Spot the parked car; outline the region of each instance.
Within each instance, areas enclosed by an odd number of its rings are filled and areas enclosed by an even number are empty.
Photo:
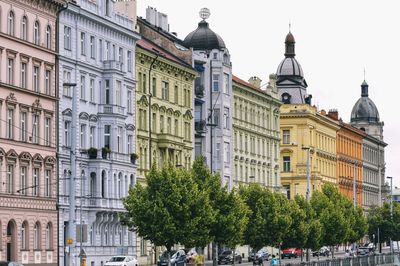
[[[167,266],[168,264],[168,251],[164,251],[159,257],[159,260],[157,262],[157,266]],[[174,250],[171,250],[169,254],[169,257],[172,258],[172,256],[178,251]]]
[[[186,254],[184,250],[179,250],[173,254],[170,260],[172,266],[184,266],[184,265],[186,261]]]
[[[237,263],[241,264],[242,262],[242,256],[236,252],[235,251],[234,257],[231,250],[226,250],[219,254],[218,259],[218,264],[233,264],[233,258],[235,261],[235,263]]]
[[[23,264],[19,263],[20,262],[6,261],[0,261],[0,266],[23,266]]]
[[[253,262],[253,265],[262,265],[264,261],[268,261],[269,259],[269,253],[267,251],[263,250],[259,250],[255,255],[255,258]]]
[[[105,266],[137,266],[138,264],[137,259],[132,256],[113,256],[110,260],[105,263]]]
[[[302,254],[302,249],[294,248],[288,248],[290,249],[286,249],[282,251],[281,257],[282,259],[287,258],[296,258],[301,256]]]
[[[312,252],[312,256],[314,257],[319,256],[317,257],[322,256],[327,256],[327,258],[330,254],[330,251],[328,247],[324,246],[319,249],[320,250],[314,251]]]
[[[249,251],[248,262],[250,262],[254,261],[256,253],[257,253],[256,250],[252,250],[250,253]]]

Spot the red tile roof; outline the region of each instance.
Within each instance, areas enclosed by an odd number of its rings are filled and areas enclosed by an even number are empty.
[[[232,80],[238,83],[251,88],[258,91],[266,94],[266,92],[257,87],[246,81],[245,81],[234,75],[232,75]]]
[[[143,37],[135,43],[140,47],[142,48],[155,54],[156,54],[156,51],[160,52],[160,56],[175,62],[176,63],[192,68],[192,67],[185,62],[166,50],[154,43],[147,39]]]

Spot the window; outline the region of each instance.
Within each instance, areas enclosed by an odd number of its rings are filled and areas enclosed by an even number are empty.
[[[24,166],[20,168],[20,188],[19,193],[22,195],[26,195],[27,185],[27,176],[26,178],[27,171],[27,167]]]
[[[153,113],[152,116],[152,129],[154,133],[157,133],[157,125],[156,127],[157,123],[156,118],[156,113]]]
[[[218,92],[219,90],[219,75],[217,74],[213,74],[212,77],[213,90],[214,92]]]
[[[49,24],[46,29],[46,48],[51,49],[51,28]]]
[[[129,51],[127,53],[127,70],[128,72],[132,72],[132,66],[133,64],[132,61],[133,63],[132,58],[132,53],[133,52]]]
[[[169,83],[164,81],[162,81],[162,99],[165,100],[169,100]]]
[[[20,140],[24,142],[27,140],[27,133],[26,135],[27,129],[27,112],[20,112]]]
[[[34,168],[33,171],[32,189],[32,195],[35,196],[39,196],[39,168]]]
[[[214,109],[213,116],[214,122],[213,124],[218,127],[220,126],[220,109]]]
[[[123,61],[123,48],[120,47],[118,51],[118,60],[122,65]]]
[[[50,183],[51,177],[51,170],[45,170],[45,177],[44,192],[44,196],[46,197],[50,197],[51,195],[51,190],[50,192],[51,187]]]
[[[48,117],[45,118],[45,119],[44,140],[46,146],[50,146],[50,137],[51,123],[51,119]]]
[[[94,59],[96,54],[95,39],[95,37],[94,36],[90,36],[90,55],[92,59]]]
[[[105,125],[104,130],[104,147],[108,147],[109,148],[111,147],[110,143],[111,139],[111,126],[109,125]]]
[[[67,26],[64,26],[64,49],[69,50],[71,50],[71,28]]]
[[[106,80],[105,83],[105,104],[110,104],[110,80]]]
[[[174,134],[175,136],[179,136],[179,126],[178,119],[175,119],[174,128]]]
[[[133,91],[129,90],[127,92],[127,111],[128,113],[132,113],[132,92]]]
[[[110,16],[110,0],[105,0],[105,14],[106,16]]]
[[[81,55],[86,55],[86,36],[84,32],[81,32],[80,37],[80,43]]]
[[[228,107],[224,107],[224,127],[225,129],[229,129],[229,124],[230,126],[229,119],[229,109]]]
[[[171,134],[171,119],[169,116],[167,119],[167,133],[170,134]]]
[[[283,144],[290,144],[290,130],[283,130]]]
[[[229,75],[225,73],[224,74],[224,78],[223,91],[224,93],[229,94]]]
[[[145,95],[147,93],[146,80],[147,82],[146,74],[143,73],[142,76],[143,76],[141,82],[142,80],[142,91]]]
[[[105,60],[109,60],[110,58],[110,42],[106,41],[105,44]]]
[[[7,110],[7,121],[6,126],[7,124],[6,131],[6,138],[11,139],[15,138],[14,137],[14,109],[10,109],[12,108],[8,109]]]
[[[215,155],[216,153],[216,161],[220,161],[221,153],[221,145],[220,143],[216,143],[215,150],[216,150]]]
[[[122,127],[118,126],[117,135],[117,152],[121,153],[122,151]]]
[[[86,147],[86,124],[81,124],[80,129],[80,147],[81,149],[85,149]]]
[[[67,148],[68,147],[71,145],[70,142],[70,136],[71,126],[71,122],[69,121],[65,121],[64,124],[64,144]]]
[[[85,100],[86,92],[86,77],[83,75],[81,75],[80,80],[80,98],[81,100]]]
[[[28,226],[26,221],[24,222],[23,223],[21,229],[21,250],[26,250],[27,248],[27,243],[29,242],[28,231]]]
[[[178,87],[176,84],[174,87],[174,101],[177,105],[179,101],[179,94]]]
[[[23,16],[21,24],[21,39],[25,40],[26,42],[27,38],[27,22],[28,24],[27,17],[25,16]]]
[[[40,249],[40,235],[41,237],[40,230],[40,226],[38,222],[36,223],[35,223],[33,231],[33,240],[34,244],[33,249],[36,250]]]
[[[71,81],[71,72],[67,70],[64,70],[63,73],[63,83],[70,83]],[[63,95],[65,96],[69,96],[70,98],[72,94],[71,91],[71,87],[69,86],[63,86]]]
[[[14,83],[14,59],[10,58],[8,58],[7,71],[7,83],[11,85],[15,84]]]
[[[99,58],[101,62],[103,59],[103,55],[104,57],[103,52],[103,42],[100,38],[99,41]]]
[[[162,115],[160,115],[160,133],[164,133],[164,116]]]
[[[48,223],[46,227],[45,237],[46,243],[46,250],[51,250],[52,248],[52,239],[53,241],[52,232],[52,227],[50,223]]]
[[[156,79],[157,81],[156,77],[153,77],[152,80],[152,96],[155,97],[157,96],[157,92],[156,87],[157,86],[156,82],[157,84]]]
[[[90,147],[95,147],[95,127],[93,126],[90,127],[89,141]]]
[[[230,143],[226,142],[224,144],[224,161],[225,163],[229,163],[230,161]]]
[[[21,77],[20,81],[21,85],[20,83],[21,88],[26,88],[27,82],[26,83],[27,79],[27,64],[25,63],[21,63]]]
[[[190,124],[189,122],[185,122],[185,139],[187,140],[191,140],[191,129]]]
[[[33,114],[32,127],[32,143],[37,144],[39,144],[39,115],[35,114]]]
[[[38,66],[34,66],[33,69],[33,91],[38,92],[39,92],[39,68]]]
[[[33,35],[34,39],[34,44],[39,45],[40,45],[40,29],[39,22],[37,21],[35,21],[34,26],[34,37]]]
[[[127,140],[127,153],[132,153],[132,141],[133,137],[132,135],[128,135]]]
[[[118,106],[121,106],[121,93],[122,85],[121,81],[116,81],[116,100],[115,104]]]
[[[91,78],[90,81],[90,90],[89,94],[90,92],[89,98],[90,96],[90,102],[95,102],[95,87],[94,89],[95,83],[95,79]]]
[[[7,30],[8,34],[14,36],[15,28],[15,16],[13,11],[11,11],[9,12],[8,21],[8,26]]]
[[[51,77],[51,72],[50,70],[46,70],[45,73],[45,94],[50,95],[50,89],[51,79],[50,81]]]
[[[13,193],[14,185],[14,165],[10,164],[7,165],[6,180],[6,193]]]
[[[283,172],[289,172],[291,171],[290,160],[290,156],[283,156]]]

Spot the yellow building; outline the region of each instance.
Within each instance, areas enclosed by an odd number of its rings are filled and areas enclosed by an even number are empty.
[[[297,194],[306,196],[307,186],[307,162],[308,150],[310,153],[310,195],[316,190],[320,190],[323,184],[328,183],[337,184],[337,176],[336,171],[337,167],[336,146],[336,138],[337,132],[340,128],[338,122],[326,116],[325,111],[318,112],[316,107],[305,104],[285,104],[280,107],[281,115],[280,119],[281,139],[280,153],[281,159],[281,179],[282,185],[287,192],[288,197],[292,198]]]
[[[279,108],[282,104],[277,98],[277,89],[275,85],[276,75],[270,75],[270,83],[266,91],[260,89],[261,80],[256,77],[252,77],[249,83],[233,75],[234,111],[233,121],[234,137],[234,149],[233,153],[234,163],[234,171],[233,176],[235,185],[246,183],[257,183],[275,190],[281,188],[281,184],[279,174],[279,144],[280,140],[279,127]]]
[[[193,120],[193,82],[196,76],[196,72],[191,66],[149,40],[143,38],[137,42],[136,57],[136,75],[137,79],[136,104],[136,118],[137,134],[136,151],[139,158],[138,163],[138,182],[143,181],[145,174],[154,163],[161,167],[166,161],[175,166],[181,166],[189,168],[192,162],[193,154]]]

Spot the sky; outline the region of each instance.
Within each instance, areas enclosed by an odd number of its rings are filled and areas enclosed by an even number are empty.
[[[264,82],[268,82],[268,75],[276,72],[277,67],[284,56],[284,39],[289,30],[289,22],[296,41],[296,58],[302,66],[308,86],[308,92],[313,95],[313,102],[320,109],[338,109],[339,115],[345,122],[349,122],[352,107],[361,95],[361,84],[364,79],[364,68],[366,81],[369,85],[369,96],[375,103],[384,122],[384,140],[388,145],[385,152],[386,160],[386,176],[392,176],[394,185],[400,187],[400,136],[400,120],[398,116],[400,105],[400,30],[399,1],[395,0],[378,1],[372,0],[332,0],[328,1],[314,0],[281,0],[277,1],[259,0],[236,1],[228,0],[137,0],[137,15],[145,18],[145,11],[148,5],[167,15],[171,32],[177,32],[179,38],[184,39],[187,34],[196,29],[200,19],[199,10],[204,7],[210,8],[211,15],[208,21],[211,29],[222,37],[231,55],[234,74],[247,81],[251,76],[259,76]]]

